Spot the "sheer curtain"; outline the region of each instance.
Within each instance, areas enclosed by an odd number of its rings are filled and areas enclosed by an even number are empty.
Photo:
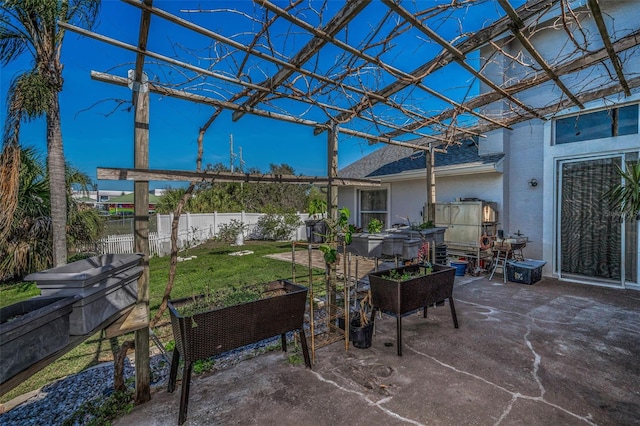
[[[616,171],[616,165],[621,165],[621,159],[617,157],[561,163],[561,183],[562,187],[560,220],[561,270],[562,274],[572,274],[621,282],[621,218],[611,212],[603,194],[621,180]]]

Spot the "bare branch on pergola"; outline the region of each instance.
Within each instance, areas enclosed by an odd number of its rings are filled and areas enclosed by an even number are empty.
[[[512,31],[515,36],[534,59],[543,69],[547,74],[569,99],[581,109],[585,108],[584,106],[559,78],[522,32],[525,25],[524,23],[507,0],[498,0],[501,6],[507,13],[513,22]]]
[[[627,97],[631,96],[631,93],[623,71],[621,62],[611,42],[611,40],[599,6],[598,0],[588,0],[589,7],[593,14],[597,26],[606,50],[617,75],[619,81]]]
[[[465,54],[455,47],[446,41],[435,32],[422,22],[418,20],[407,10],[398,4],[394,3],[393,0],[382,0],[387,6],[439,44],[453,56],[453,60],[460,65],[466,70],[493,89],[501,93],[508,100],[533,116],[531,117],[542,118],[534,109],[526,105],[506,92],[498,85],[477,71],[466,62]]]
[[[455,48],[463,54],[466,54],[478,49],[484,44],[495,37],[508,31],[510,20],[506,17],[496,21],[495,23],[477,32],[471,36],[455,44]],[[425,77],[429,74],[445,66],[456,58],[451,52],[445,50],[439,55],[430,60],[409,73],[413,77],[421,79]],[[517,10],[522,19],[526,20],[544,12],[561,0],[531,0]],[[377,92],[384,97],[388,97],[410,85],[410,83],[404,79],[399,79]],[[357,114],[358,110],[354,109],[351,113],[351,118]],[[346,117],[340,115],[335,119],[343,121]]]
[[[294,68],[283,68],[261,85],[270,89],[274,89],[281,84],[310,59],[326,44],[326,40],[320,37],[313,37],[289,62]],[[346,3],[344,7],[331,19],[323,29],[323,32],[330,36],[334,36],[351,21],[351,19],[369,4],[372,0],[354,0]],[[256,106],[264,97],[263,92],[257,92],[242,105],[251,107]],[[241,118],[243,114],[241,111],[233,112],[232,119],[236,121]]]

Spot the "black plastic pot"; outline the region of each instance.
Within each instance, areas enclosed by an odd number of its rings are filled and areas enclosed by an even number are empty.
[[[350,322],[349,335],[354,347],[361,349],[365,349],[370,347],[372,343],[373,327],[373,322],[366,323],[368,324],[364,326],[359,325],[361,324],[359,316],[355,316]]]

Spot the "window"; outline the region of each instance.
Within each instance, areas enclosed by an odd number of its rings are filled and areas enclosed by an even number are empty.
[[[387,226],[386,219],[387,221],[387,189],[382,189],[380,190],[364,190],[360,191],[360,226],[366,228],[370,220],[373,218],[380,220],[383,224],[383,228]]]
[[[575,116],[559,119],[555,121],[555,144],[562,144],[595,139],[634,134],[638,134],[638,104],[628,106],[582,114]]]

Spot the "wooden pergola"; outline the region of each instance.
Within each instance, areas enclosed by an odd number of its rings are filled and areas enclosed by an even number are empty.
[[[338,185],[379,185],[376,180],[339,178],[337,157],[340,138],[349,137],[373,143],[385,143],[426,151],[427,203],[435,203],[433,152],[470,137],[482,137],[485,132],[533,119],[545,120],[558,111],[573,106],[582,109],[587,102],[621,92],[627,96],[640,85],[640,77],[625,69],[626,55],[640,44],[640,29],[614,31],[600,9],[599,0],[587,0],[587,5],[575,8],[566,0],[531,0],[514,9],[509,0],[498,0],[493,6],[501,12],[489,24],[476,19],[488,2],[480,0],[453,0],[430,2],[352,0],[347,2],[267,1],[213,3],[221,8],[169,11],[155,6],[152,0],[121,0],[141,13],[137,46],[68,24],[59,24],[66,29],[135,54],[135,69],[123,75],[93,71],[91,77],[97,81],[131,87],[135,107],[134,168],[98,168],[98,179],[134,180],[135,190],[135,251],[148,252],[148,182],[162,180],[314,183],[328,186],[329,212],[336,210]],[[211,173],[200,171],[203,134],[225,109],[233,112],[233,121],[249,114],[311,127],[316,135],[327,132],[327,177],[281,176],[235,173]],[[149,105],[151,93],[211,106],[211,115],[202,125],[196,171],[149,170]],[[137,400],[141,402],[149,399],[149,327],[135,331]],[[207,55],[196,55],[177,44],[147,49],[152,19],[176,30],[166,37],[191,38],[194,50],[208,47]],[[553,25],[573,41],[572,48],[561,49],[555,57],[543,56],[536,47],[536,33]],[[494,58],[481,58],[481,50],[490,45],[511,66],[523,71],[519,79],[498,78],[487,71]],[[527,92],[552,83],[558,96],[546,105],[526,104]],[[608,70],[597,89],[584,90],[581,76],[595,66]],[[148,305],[148,267],[139,282],[139,305]],[[582,19],[595,20],[598,34],[580,34]],[[505,52],[500,48],[516,38],[520,45],[520,52]],[[179,70],[180,80],[165,81],[165,70]],[[484,85],[483,95],[472,97],[470,88],[475,85]],[[493,114],[491,106],[501,102],[508,107]],[[453,74],[457,76],[450,88],[443,86]]]

